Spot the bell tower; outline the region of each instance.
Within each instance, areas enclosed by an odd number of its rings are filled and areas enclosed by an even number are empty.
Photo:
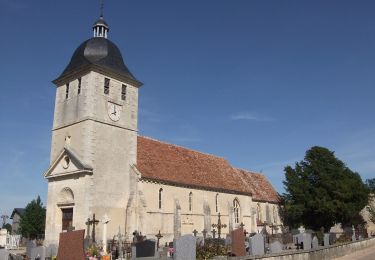
[[[120,51],[116,45],[108,39],[109,27],[102,15],[93,25],[93,31],[94,37],[83,42],[74,52],[69,63],[59,77],[52,82],[56,85],[56,94],[51,147],[50,166],[44,175],[48,182],[48,191],[46,225],[46,244],[57,244],[60,232],[72,226],[77,230],[84,229],[87,218],[91,218],[94,213],[99,219],[106,214],[111,220],[108,225],[108,234],[117,232],[119,227],[124,231],[125,221],[125,209],[129,197],[131,168],[136,164],[137,145],[138,89],[142,84],[134,77],[125,64]],[[95,227],[100,238],[101,225]]]

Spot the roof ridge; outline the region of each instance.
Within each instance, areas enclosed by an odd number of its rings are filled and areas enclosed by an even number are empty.
[[[262,173],[253,171],[241,168],[233,167],[234,169],[246,172],[252,174],[256,174],[264,176],[266,176]]]
[[[180,148],[194,152],[205,155],[220,159],[221,159],[227,162],[230,167],[234,168],[229,162],[226,158],[211,154],[203,152],[189,148],[183,146],[170,143],[156,139],[151,137],[141,135],[137,135],[140,137],[164,144],[173,146],[179,148]]]

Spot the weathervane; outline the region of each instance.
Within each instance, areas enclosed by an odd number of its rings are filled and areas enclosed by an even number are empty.
[[[100,17],[103,17],[104,1],[104,0],[100,0]]]

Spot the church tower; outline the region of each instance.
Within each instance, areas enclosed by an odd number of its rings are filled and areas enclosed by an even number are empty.
[[[59,77],[52,82],[56,85],[56,94],[52,136],[50,166],[44,175],[48,182],[48,191],[46,225],[46,244],[58,244],[59,233],[73,227],[77,230],[86,228],[85,224],[88,218],[92,218],[94,213],[99,220],[105,215],[111,220],[108,225],[108,234],[115,234],[120,229],[125,230],[126,209],[131,188],[130,181],[131,172],[136,163],[137,147],[138,89],[142,84],[133,75],[125,65],[120,51],[114,43],[107,39],[110,30],[102,15],[93,26],[93,38],[86,40],[75,51],[68,65]],[[101,237],[101,225],[96,225],[97,235]]]

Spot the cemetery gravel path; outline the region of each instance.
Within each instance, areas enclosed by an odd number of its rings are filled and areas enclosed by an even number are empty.
[[[365,249],[357,251],[345,256],[337,258],[334,259],[336,260],[374,260],[375,258],[375,245]]]

